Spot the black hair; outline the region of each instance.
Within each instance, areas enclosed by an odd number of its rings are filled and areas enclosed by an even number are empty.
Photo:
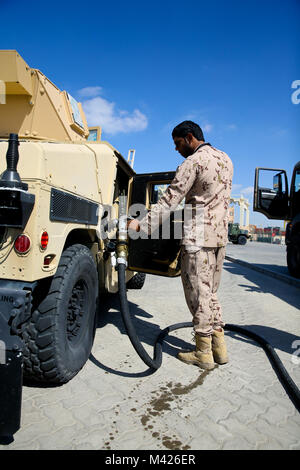
[[[202,130],[199,125],[195,123],[192,121],[183,121],[183,122],[179,124],[173,129],[172,133],[172,137],[186,137],[187,134],[190,133],[198,140],[201,141],[205,141],[204,136]]]

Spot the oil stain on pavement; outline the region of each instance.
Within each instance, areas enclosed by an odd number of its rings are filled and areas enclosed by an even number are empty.
[[[146,407],[146,412],[139,416],[141,424],[146,431],[151,433],[152,437],[160,441],[164,448],[171,450],[189,450],[190,446],[182,443],[179,437],[175,434],[173,430],[167,434],[157,429],[159,423],[155,422],[164,416],[164,413],[175,409],[182,410],[181,406],[182,404],[181,399],[184,395],[188,395],[193,390],[202,385],[205,379],[212,370],[205,370],[200,373],[196,380],[185,386],[178,382],[174,383],[170,381],[167,384],[163,385],[157,390],[150,392],[153,397],[149,402],[144,404]],[[117,438],[117,422],[113,420],[111,432],[106,440],[103,447],[109,450],[114,447],[112,442]],[[116,419],[121,411],[118,404],[115,410]],[[137,408],[133,407],[129,410],[133,413],[138,413]],[[136,384],[134,389],[138,389],[142,382]],[[114,427],[116,435],[112,432]],[[128,396],[128,399],[132,399],[132,396]],[[137,407],[141,410],[141,404]],[[188,415],[184,417],[188,420]],[[216,365],[214,370],[219,366]]]
[[[206,370],[202,372],[196,380],[186,386],[179,383],[174,384],[170,382],[160,388],[161,391],[159,395],[155,397],[150,401],[145,414],[141,416],[141,422],[145,429],[149,431],[153,430],[155,423],[154,418],[158,416],[161,417],[165,411],[170,411],[171,407],[170,404],[175,401],[177,408],[179,408],[181,396],[189,394],[194,389],[202,385],[206,377],[211,371]],[[171,436],[163,435],[155,430],[152,434],[153,437],[161,441],[164,447],[171,450],[187,450],[191,447],[183,444],[175,434]],[[157,393],[155,390],[153,394]]]

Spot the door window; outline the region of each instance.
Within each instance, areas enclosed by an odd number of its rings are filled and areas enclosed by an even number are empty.
[[[150,209],[152,209],[163,195],[169,185],[167,184],[159,184],[157,183],[152,185],[150,192]],[[185,201],[185,197],[176,208],[175,211],[182,210],[184,207]]]

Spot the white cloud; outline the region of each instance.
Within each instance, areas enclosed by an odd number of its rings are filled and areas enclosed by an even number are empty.
[[[236,192],[234,191],[239,191],[242,186],[241,184],[232,184],[232,193]]]
[[[254,190],[253,186],[247,186],[249,187],[242,188],[240,191],[241,194],[245,196],[246,195],[251,195],[253,194],[253,190]]]
[[[87,120],[89,126],[101,126],[103,131],[108,134],[125,133],[141,131],[147,128],[148,124],[148,118],[140,110],[135,109],[131,112],[124,110],[117,109],[116,104],[105,99],[98,95],[102,92],[102,87],[87,87],[77,92],[88,99],[82,101],[82,104]]]
[[[187,114],[182,117],[179,121],[180,122],[182,122],[186,120],[194,121],[197,120],[197,116],[198,116],[196,112],[191,112]]]
[[[79,96],[89,98],[97,96],[102,92],[102,87],[98,86],[93,86],[95,87],[87,87],[83,88],[78,91]]]
[[[246,198],[247,199],[251,198],[253,195],[253,190],[254,190],[253,186],[243,187],[243,185],[241,184],[233,184],[232,187],[232,191],[231,193],[232,197],[238,197],[242,196]]]
[[[213,125],[209,124],[205,124],[202,129],[203,129],[203,131],[207,133],[211,132],[211,131],[213,127]]]
[[[230,124],[226,126],[226,130],[236,130],[237,128],[236,124]]]

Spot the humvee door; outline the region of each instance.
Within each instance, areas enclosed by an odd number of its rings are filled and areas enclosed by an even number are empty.
[[[285,170],[266,168],[256,168],[255,173],[254,191],[253,206],[253,210],[264,214],[267,218],[272,219],[284,220],[288,218],[289,203],[288,190],[288,182]]]
[[[135,233],[136,239],[129,235],[129,246],[128,269],[133,271],[149,273],[165,276],[172,277],[180,275],[180,247],[182,224],[182,210],[179,205],[176,211],[171,213],[167,220],[148,236],[141,232]],[[129,197],[128,203],[129,209],[129,215],[135,218],[141,219],[153,206],[159,199],[167,187],[175,176],[175,172],[169,172],[165,173],[161,173],[141,174],[133,176],[130,182]]]

